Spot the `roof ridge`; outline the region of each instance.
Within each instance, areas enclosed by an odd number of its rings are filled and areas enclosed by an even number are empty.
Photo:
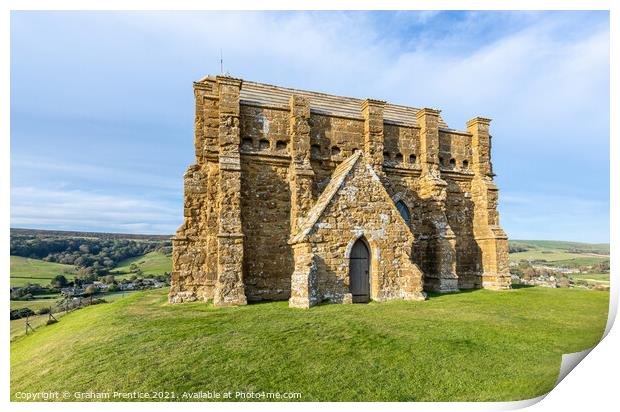
[[[361,105],[365,99],[361,98],[288,87],[248,80],[243,80],[240,93],[241,100],[250,104],[267,105],[272,105],[283,108],[288,105],[289,94],[298,94],[310,98],[311,109],[317,111],[315,113],[358,118],[362,120]],[[420,109],[419,107],[403,105],[386,101],[384,108],[384,121],[407,126],[417,126],[415,115]],[[456,130],[449,127],[440,114],[439,119],[439,127],[446,130]],[[214,81],[215,77],[207,76],[197,82],[203,82],[209,80]]]
[[[331,98],[335,97],[350,100],[356,100],[362,102],[366,99],[354,97],[314,91],[304,89],[300,89],[284,86],[274,85],[272,84],[253,81],[249,81],[244,80],[243,83],[248,83],[253,85],[262,86],[266,86],[278,89],[282,89],[287,90],[293,92],[300,92],[306,94],[319,95]]]

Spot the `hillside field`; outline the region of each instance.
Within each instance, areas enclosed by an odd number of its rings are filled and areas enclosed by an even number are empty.
[[[119,279],[133,275],[130,272],[129,266],[134,263],[141,269],[144,275],[160,275],[165,273],[163,272],[171,272],[172,268],[172,257],[158,252],[151,252],[142,256],[131,258],[121,261],[117,267],[110,272],[112,274]]]
[[[510,242],[511,246],[522,246],[543,249],[568,250],[579,250],[584,252],[607,255],[610,253],[610,247],[609,243],[591,243],[577,242],[563,241],[541,240],[515,240],[511,239]]]
[[[510,240],[510,247],[523,247],[528,249],[527,251],[514,253],[509,253],[509,259],[514,262],[518,262],[522,260],[533,261],[543,264],[564,267],[575,267],[593,265],[609,260],[609,244],[594,244],[573,242],[553,241],[527,240]]]
[[[42,327],[34,334],[18,338],[11,343],[11,398],[15,400],[15,391],[130,392],[171,391],[180,400],[183,392],[232,391],[300,392],[302,401],[507,401],[536,397],[552,389],[557,378],[562,354],[580,351],[593,346],[600,340],[606,323],[609,293],[601,291],[524,287],[502,292],[478,290],[446,295],[433,295],[425,302],[392,302],[349,305],[322,305],[308,310],[290,309],[285,301],[216,309],[209,303],[199,302],[176,305],[166,304],[167,289],[139,292],[113,303],[84,308],[65,315],[57,324]]]
[[[610,286],[610,274],[571,274],[570,277],[576,280],[582,280],[586,281],[590,283],[597,284],[605,286]]]
[[[37,299],[26,301],[18,301],[10,300],[10,310],[27,307],[36,312],[40,309],[46,307],[53,307],[61,300],[57,295],[53,295],[54,297],[43,299]],[[25,334],[26,319],[25,318],[10,320],[10,337],[11,341]],[[105,299],[107,302],[111,302],[128,297],[137,292],[112,292],[97,295],[96,297]],[[43,327],[48,319],[48,314],[36,315],[29,317],[29,322],[36,331],[41,327]],[[64,312],[54,313],[54,315],[57,319],[65,314]]]
[[[55,276],[61,274],[70,280],[74,278],[75,269],[72,265],[68,265],[17,256],[10,256],[10,280],[11,286],[24,286],[30,283],[44,285],[48,285]]]

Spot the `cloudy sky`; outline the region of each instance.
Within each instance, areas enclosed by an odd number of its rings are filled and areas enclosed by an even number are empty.
[[[609,21],[608,12],[269,12],[12,12],[11,21],[11,225],[15,227],[172,234],[182,220],[182,174],[193,161],[193,101],[192,82],[208,74],[219,74],[220,48],[223,52],[225,71],[245,79],[362,98],[370,97],[418,107],[438,107],[450,127],[463,130],[468,119],[477,116],[492,117],[493,161],[500,192],[501,223],[511,238],[607,242],[609,238]]]

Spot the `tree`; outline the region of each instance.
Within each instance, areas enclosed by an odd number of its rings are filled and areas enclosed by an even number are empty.
[[[131,263],[129,267],[130,272],[132,273],[136,273],[139,269],[139,268],[135,263]]]
[[[114,275],[113,275],[110,274],[105,277],[105,283],[109,284],[114,283],[115,279]]]
[[[61,274],[60,275],[56,275],[51,281],[51,283],[52,287],[57,288],[62,288],[67,287],[69,283],[65,276]]]
[[[93,274],[93,269],[89,267],[80,267],[77,271],[77,275],[81,277],[85,277],[92,276]]]
[[[85,295],[92,295],[96,294],[97,290],[96,286],[91,284],[91,285],[88,286],[84,292]]]

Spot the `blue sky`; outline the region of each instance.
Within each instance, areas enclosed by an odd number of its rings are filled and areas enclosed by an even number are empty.
[[[418,107],[438,107],[450,127],[463,130],[467,120],[476,116],[492,117],[494,171],[500,190],[500,220],[510,237],[517,239],[548,239],[609,242],[609,16],[607,12],[112,12],[57,12],[12,12],[11,17],[11,226],[20,227],[172,234],[182,221],[182,174],[193,161],[193,81],[206,75],[219,73],[219,52],[223,49],[225,71],[245,79],[362,98],[370,97]]]

